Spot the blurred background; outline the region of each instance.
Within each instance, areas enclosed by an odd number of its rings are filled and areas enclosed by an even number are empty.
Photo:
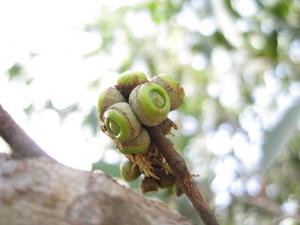
[[[131,0],[124,1],[110,0],[21,1],[11,0],[0,2],[0,103],[37,143],[53,157],[65,165],[85,170],[98,169],[110,174],[124,184],[139,192],[139,181],[128,184],[119,179],[119,165],[123,157],[116,149],[112,141],[99,131],[96,106],[99,93],[103,88],[113,85],[120,73],[130,69],[144,72],[150,77],[159,73],[173,74],[181,83],[187,93],[184,105],[169,116],[180,126],[172,139],[176,148],[186,160],[192,173],[200,175],[195,179],[222,224],[238,224],[257,225],[272,224],[289,225],[300,224],[300,122],[300,1],[296,0]],[[170,208],[200,224],[198,217],[186,197],[177,198],[169,189],[146,195],[163,200]],[[9,147],[0,139],[0,151],[9,153]]]

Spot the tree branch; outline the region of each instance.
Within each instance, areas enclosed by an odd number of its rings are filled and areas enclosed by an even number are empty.
[[[37,160],[33,158],[28,158],[21,160],[15,160],[5,156],[0,156],[0,225],[51,225],[55,224],[64,225],[145,225],[195,225],[195,224],[170,210],[160,201],[147,198],[119,184],[110,177],[102,173],[88,172],[70,168],[57,163],[42,156]]]
[[[274,215],[274,221],[269,225],[277,225],[282,221],[288,218],[292,218],[298,222],[300,222],[300,215],[294,214],[296,215],[290,214],[289,214],[283,210],[279,204],[266,197],[262,196],[254,197],[248,195],[236,196],[232,195],[232,196],[235,201],[245,205],[253,206],[253,207],[261,209],[269,213]]]
[[[13,154],[12,154],[14,158],[27,158],[38,157],[43,156],[48,158],[54,160],[39,147],[25,132],[11,117],[2,107],[0,104],[0,135],[10,146],[12,148]]]
[[[280,217],[275,219],[274,220],[270,225],[279,225],[280,223],[281,222],[286,219],[288,218],[292,218],[293,219],[297,222],[300,223],[300,215],[284,215]]]
[[[176,182],[179,187],[187,196],[190,200],[200,216],[206,225],[217,225],[219,224],[214,215],[211,211],[206,201],[198,189],[195,183],[194,183],[185,163],[184,159],[177,153],[172,144],[163,134],[159,127],[147,127],[152,140],[156,145],[168,163],[174,174],[176,178]]]
[[[183,224],[188,225],[193,225],[193,223],[169,211],[164,205],[157,201],[147,199],[121,186],[109,177],[103,174],[98,174],[75,170],[58,164],[37,145],[11,117],[0,105],[0,135],[11,147],[13,152],[12,157],[24,160],[14,160],[6,155],[0,155],[0,216],[1,220],[0,225],[9,224],[14,225],[21,224],[36,224],[43,225],[56,224],[73,225],[97,224],[134,225],[143,224],[147,225],[162,224],[179,225]],[[40,156],[39,160],[29,159]]]
[[[232,195],[233,199],[237,202],[241,203],[245,205],[253,206],[256,208],[260,208],[272,214],[277,217],[283,216],[285,214],[283,210],[280,206],[280,205],[273,201],[267,198],[263,197],[253,197],[248,195],[236,196]]]
[[[183,159],[174,149],[171,142],[164,136],[162,132],[160,127],[152,127],[147,129],[148,130],[152,139],[156,145],[160,150],[162,154],[168,163],[173,172],[176,177],[176,181],[178,186],[188,197],[191,201],[193,205],[206,225],[218,225],[216,218],[210,210],[204,198],[193,181],[191,176],[187,168]],[[5,111],[0,104],[0,134],[3,138],[11,147],[13,151],[13,158],[26,158],[39,157],[43,156],[49,159],[54,160],[41,149],[24,131],[21,127],[19,127],[6,111]]]

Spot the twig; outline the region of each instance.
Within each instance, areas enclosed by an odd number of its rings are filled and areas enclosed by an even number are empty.
[[[280,217],[284,215],[284,212],[280,206],[280,205],[269,199],[265,197],[254,197],[247,195],[244,195],[240,196],[232,196],[235,201],[240,203],[262,209],[272,214],[277,217]]]
[[[203,221],[207,225],[219,225],[219,224],[214,215],[211,211],[206,201],[198,189],[195,183],[194,183],[185,163],[184,159],[177,153],[172,144],[163,134],[159,127],[149,127],[148,130],[152,140],[157,146],[168,163],[174,174],[176,178],[176,182],[180,189],[185,193],[192,203],[194,207],[197,211]]]
[[[284,215],[279,218],[275,219],[274,222],[273,222],[269,225],[276,225],[281,224],[279,223],[286,219],[291,218],[298,222],[300,222],[300,215],[290,215],[286,214],[288,215]]]
[[[25,132],[11,117],[2,107],[0,104],[0,135],[10,146],[11,147],[13,152],[12,156],[15,158],[26,158],[39,157],[43,156],[55,160],[47,154],[28,136]]]
[[[292,218],[298,222],[300,222],[300,215],[296,215],[288,214],[280,207],[280,205],[270,199],[269,198],[260,196],[261,197],[253,197],[248,195],[245,195],[241,196],[232,196],[234,200],[240,203],[247,205],[256,207],[266,211],[271,214],[273,214],[274,220],[270,225],[277,225],[282,221],[288,218]]]

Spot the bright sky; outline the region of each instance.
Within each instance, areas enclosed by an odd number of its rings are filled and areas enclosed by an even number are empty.
[[[111,70],[113,59],[94,57],[85,59],[84,55],[94,50],[99,46],[101,39],[96,33],[85,32],[84,28],[86,24],[94,22],[98,15],[101,4],[105,4],[109,1],[85,1],[40,1],[36,0],[22,1],[0,1],[0,27],[1,31],[0,42],[0,84],[1,104],[11,113],[13,117],[28,133],[34,140],[52,156],[67,165],[82,169],[90,169],[92,163],[98,160],[101,155],[101,150],[109,140],[105,137],[93,137],[90,131],[80,127],[84,115],[96,104],[99,92],[87,91],[87,85],[103,74],[108,75],[103,78],[105,83],[116,76]],[[2,74],[16,62],[24,66],[26,75],[34,78],[30,86],[18,81],[9,82]],[[63,108],[74,102],[79,102],[79,112],[73,113],[61,124],[57,113],[50,109],[43,111],[46,99],[51,99],[56,107]],[[33,102],[37,110],[29,119],[22,109],[27,107]],[[38,56],[31,57],[32,52]],[[1,149],[7,146],[2,143]]]

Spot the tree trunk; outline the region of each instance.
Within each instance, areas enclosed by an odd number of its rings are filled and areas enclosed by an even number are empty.
[[[185,225],[192,225],[192,222],[176,214],[166,207],[162,202],[146,198],[119,184],[110,177],[102,173],[81,171],[61,165],[46,157],[28,158],[20,160],[13,159],[9,156],[5,155],[0,155],[0,225],[112,225]]]

